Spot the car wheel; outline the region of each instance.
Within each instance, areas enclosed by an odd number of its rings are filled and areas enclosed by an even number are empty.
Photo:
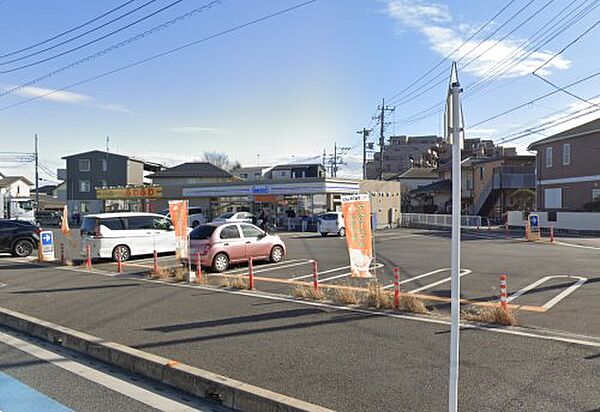
[[[112,254],[112,258],[114,261],[118,261],[118,257],[120,256],[121,263],[122,262],[127,261],[131,258],[131,253],[129,247],[125,245],[117,245],[113,250]]]
[[[34,245],[33,244],[30,240],[22,239],[23,240],[19,240],[13,245],[12,255],[18,257],[26,257],[31,255],[34,249]]]
[[[282,247],[280,246],[274,246],[271,251],[270,256],[270,262],[274,263],[278,263],[282,261],[284,257],[284,252]]]
[[[227,270],[229,266],[229,259],[227,255],[223,253],[219,253],[214,257],[212,267],[213,270],[220,273],[223,272]]]
[[[196,228],[199,224],[199,222],[195,220],[196,221],[193,221],[191,226],[192,228]]]
[[[321,236],[326,237],[328,236],[328,233],[326,232],[320,232]]]
[[[345,228],[341,228],[338,233],[339,233],[340,238],[341,237],[345,237],[346,232]]]

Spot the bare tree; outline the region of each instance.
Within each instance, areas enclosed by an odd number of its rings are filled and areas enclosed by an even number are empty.
[[[202,160],[220,168],[226,170],[230,170],[232,165],[228,155],[222,152],[211,151],[213,152],[204,152],[203,155]]]

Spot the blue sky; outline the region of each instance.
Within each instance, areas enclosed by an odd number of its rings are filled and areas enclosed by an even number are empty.
[[[39,95],[302,2],[298,0],[223,0],[220,4],[122,48],[0,98],[0,146],[2,151],[30,151],[34,132],[40,135],[41,161],[52,170],[63,165],[60,156],[104,147],[106,135],[111,137],[111,150],[172,165],[201,157],[204,151],[222,151],[245,164],[268,163],[313,159],[335,143],[354,147],[341,174],[359,174],[360,145],[356,131],[369,125],[377,104],[404,88],[456,48],[509,2],[499,1],[321,0],[292,12],[137,67],[2,111],[5,106]],[[530,73],[599,19],[600,7],[570,26],[542,48],[515,65],[495,66],[509,56],[515,57],[534,47],[533,33],[560,26],[548,22],[571,2],[560,0],[517,0],[453,56],[459,61],[468,137],[499,138],[554,116],[557,110],[566,113],[586,107],[585,103],[561,93],[473,129],[468,126],[553,89]],[[86,2],[65,0],[51,2],[0,0],[0,36],[3,54],[27,47],[102,14],[126,0]],[[445,98],[450,61],[445,61],[427,80],[390,102],[397,105],[387,134],[436,134],[441,132],[441,109],[433,107],[432,115],[414,122],[414,115],[437,104]],[[35,66],[0,75],[0,89],[8,90],[120,42],[203,5],[209,1],[186,0],[144,22],[80,50]],[[561,86],[598,70],[600,65],[593,49],[600,36],[594,29],[537,73]],[[9,63],[27,53],[0,58],[0,70],[15,68],[84,43],[166,5],[173,0],[157,0],[136,13],[83,38],[32,57]],[[587,99],[596,94],[600,80],[595,79],[569,90]],[[30,174],[30,166],[4,162],[0,167],[6,174]],[[594,118],[592,114],[547,130],[544,134]],[[476,85],[498,71],[500,75],[478,93]],[[574,0],[571,10],[584,10],[590,0]],[[424,84],[420,91],[438,82],[442,82],[414,99],[414,89]],[[135,0],[111,17],[149,1]],[[521,150],[539,134],[516,142]]]

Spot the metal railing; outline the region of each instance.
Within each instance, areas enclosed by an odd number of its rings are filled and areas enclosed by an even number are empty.
[[[403,213],[401,217],[401,226],[406,227],[414,227],[418,226],[427,227],[452,227],[452,215],[448,214],[431,214],[409,213]],[[461,227],[476,227],[481,226],[482,221],[481,216],[465,215],[461,215]]]

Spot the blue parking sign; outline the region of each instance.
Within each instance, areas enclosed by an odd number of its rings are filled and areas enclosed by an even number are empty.
[[[52,245],[53,241],[53,233],[51,232],[45,231],[47,232],[42,232],[41,237],[42,245],[45,246]]]
[[[530,226],[533,231],[537,231],[539,227],[539,216],[536,214],[530,214],[529,218],[530,224]]]

